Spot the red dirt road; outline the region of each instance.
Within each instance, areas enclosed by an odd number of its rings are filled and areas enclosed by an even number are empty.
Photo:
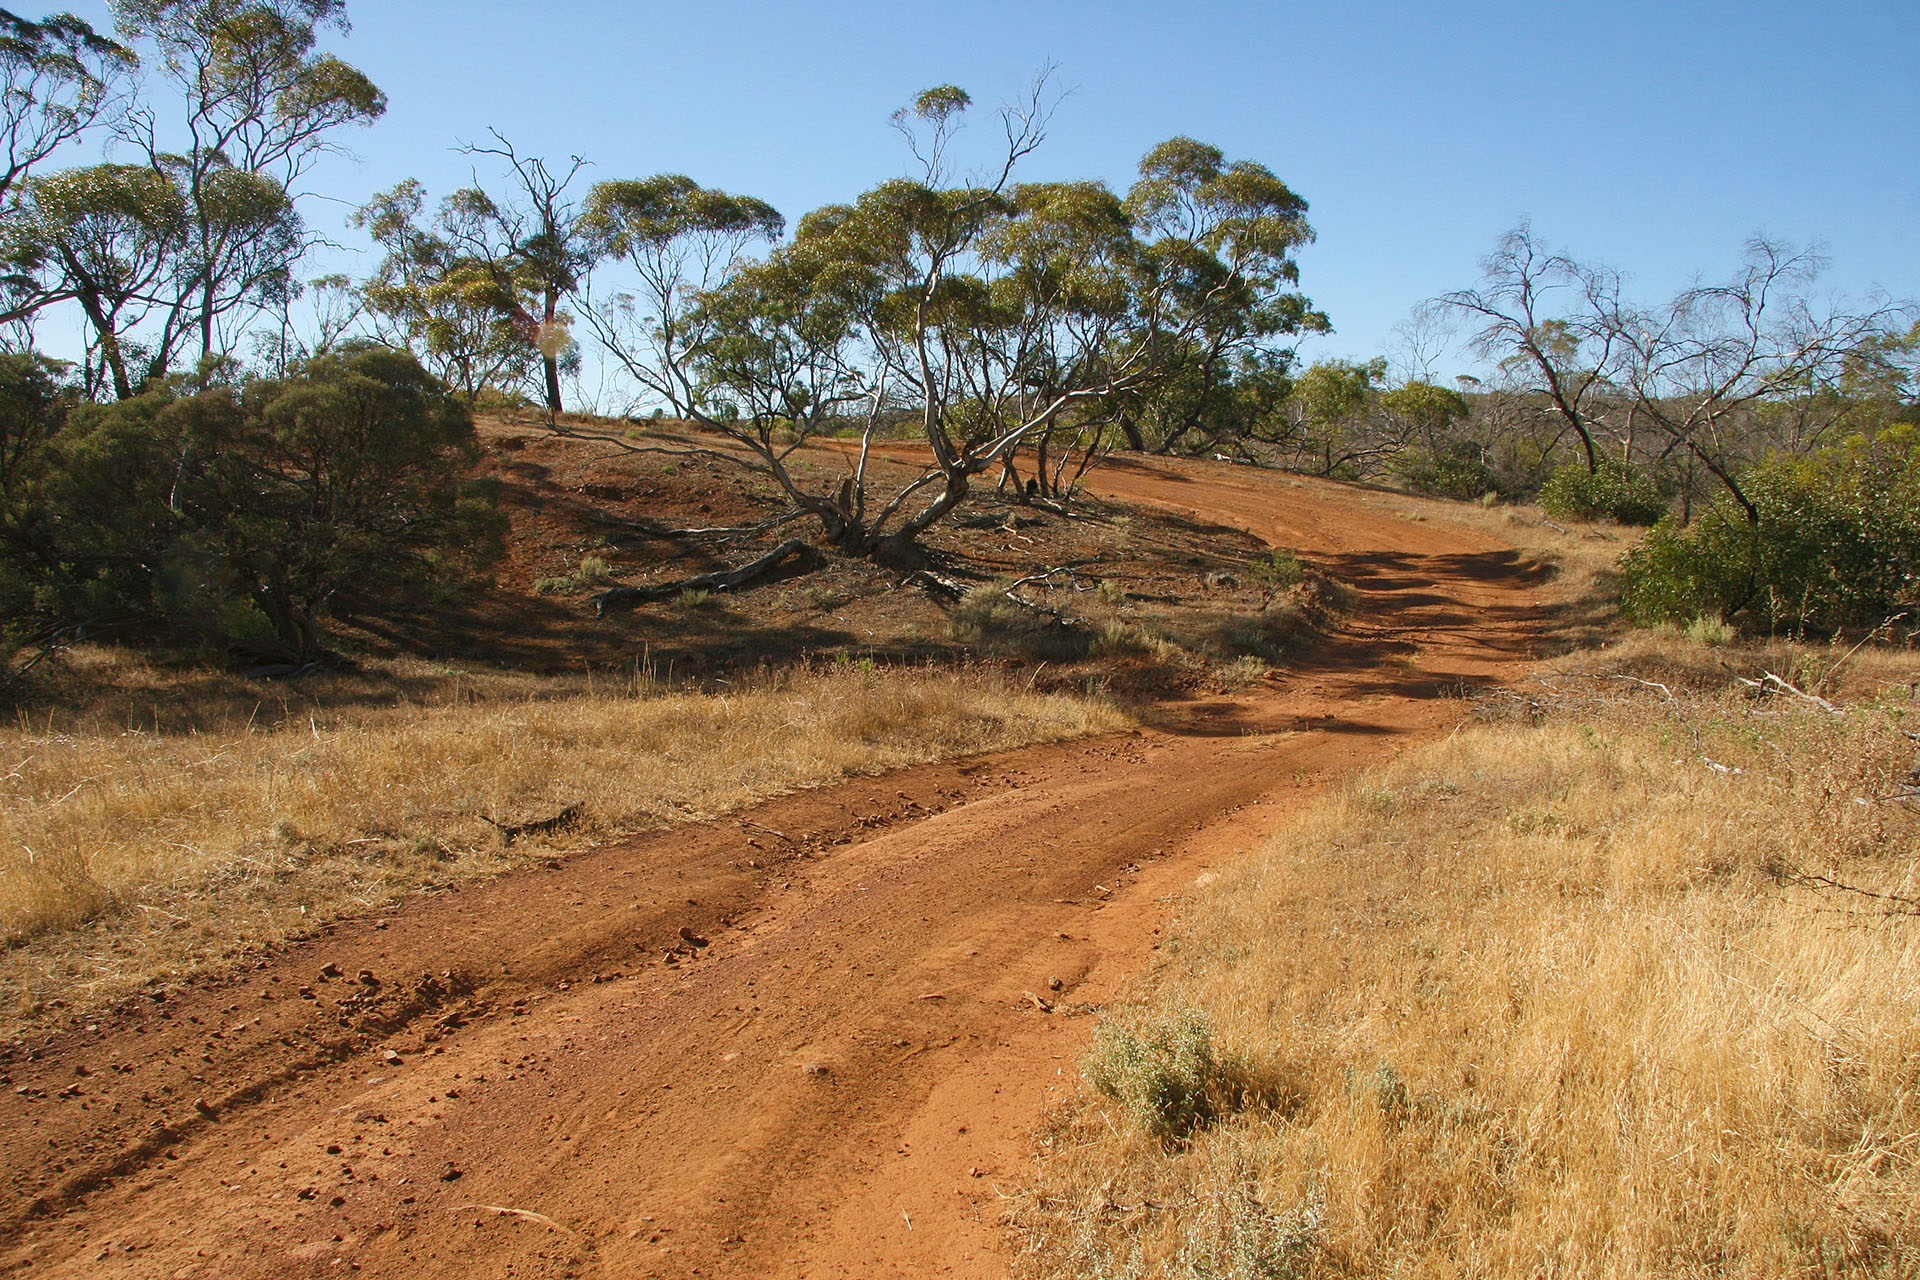
[[[1104,495],[1180,508],[1299,550],[1361,590],[1362,610],[1346,634],[1300,668],[1241,696],[1181,705],[1141,732],[908,770],[790,796],[736,816],[653,834],[327,932],[289,951],[0,1061],[0,1274],[42,1277],[310,1277],[993,1276],[1004,1274],[1001,1198],[1022,1178],[1028,1131],[1056,1091],[1074,1089],[1093,1010],[1145,961],[1174,895],[1207,865],[1252,848],[1302,795],[1455,722],[1459,686],[1502,676],[1529,656],[1540,621],[1532,577],[1510,550],[1467,533],[1394,518],[1358,492],[1223,465],[1122,463],[1101,472]]]

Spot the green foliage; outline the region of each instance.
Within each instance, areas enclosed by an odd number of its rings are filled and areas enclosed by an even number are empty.
[[[1498,489],[1498,480],[1480,445],[1470,441],[1456,441],[1436,447],[1413,447],[1396,457],[1393,468],[1403,484],[1412,492],[1456,499],[1474,499]]]
[[[129,50],[95,32],[89,24],[71,14],[54,14],[35,22],[0,8],[0,197],[4,197],[40,163],[94,124],[112,101],[115,85],[135,67],[137,61]]]
[[[1178,1139],[1232,1107],[1245,1087],[1241,1065],[1216,1051],[1211,1025],[1202,1013],[1187,1008],[1124,1022],[1102,1022],[1083,1065],[1089,1087],[1120,1104],[1143,1130],[1162,1139]]]
[[[16,604],[36,626],[89,626],[251,658],[307,659],[320,653],[319,625],[328,615],[393,607],[430,583],[479,562],[497,545],[498,519],[488,492],[462,482],[461,473],[476,455],[470,419],[444,388],[406,354],[383,348],[361,348],[313,360],[283,379],[210,386],[189,395],[179,379],[115,405],[82,405],[33,461],[33,489],[10,519],[5,564],[30,595]]]
[[[1745,475],[1742,484],[1756,510],[1754,519],[1729,497],[1717,501],[1688,528],[1664,519],[1622,563],[1624,608],[1637,623],[1688,625],[1700,618],[1744,619],[1759,629],[1825,634],[1873,629],[1890,616],[1920,604],[1920,428],[1902,424],[1805,458],[1776,457]]]
[[[598,589],[607,585],[611,579],[611,569],[605,558],[589,555],[582,558],[576,570],[569,574],[539,578],[534,585],[534,593],[546,595],[575,595]]]
[[[354,213],[350,224],[365,229],[386,254],[360,294],[382,339],[404,347],[474,405],[486,394],[506,392],[528,381],[540,357],[522,312],[510,246],[499,242],[497,206],[479,189],[462,189],[444,199],[430,225],[420,224],[426,193],[419,182],[409,179],[376,196]]]
[[[1732,643],[1736,636],[1735,628],[1718,617],[1702,616],[1685,625],[1682,632],[1689,641],[1709,647],[1721,647]]]
[[[1645,473],[1634,471],[1617,462],[1605,459],[1591,472],[1582,464],[1570,464],[1557,468],[1541,488],[1537,498],[1542,508],[1555,519],[1590,521],[1609,519],[1626,525],[1649,525],[1659,520],[1669,507],[1669,494],[1658,479]]]
[[[1288,549],[1276,548],[1251,560],[1246,571],[1248,579],[1269,592],[1290,588],[1303,580],[1306,573],[1305,565]]]

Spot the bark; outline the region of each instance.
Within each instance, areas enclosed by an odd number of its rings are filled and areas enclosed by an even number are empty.
[[[604,616],[610,609],[629,608],[671,597],[688,590],[728,591],[766,575],[796,556],[807,553],[807,545],[802,539],[788,539],[766,554],[734,569],[714,571],[669,583],[609,588],[593,597],[597,615]]]

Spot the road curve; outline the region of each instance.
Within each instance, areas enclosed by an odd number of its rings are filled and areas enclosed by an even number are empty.
[[[1348,632],[1298,668],[1243,695],[1184,703],[1139,732],[927,766],[790,796],[711,822],[654,833],[360,921],[0,1060],[0,1275],[46,1277],[527,1277],[1001,1276],[1001,1200],[1021,1178],[1028,1131],[1053,1095],[1074,1087],[1092,1013],[1149,954],[1173,896],[1204,867],[1251,849],[1303,795],[1456,722],[1461,686],[1503,676],[1530,657],[1541,623],[1536,578],[1509,548],[1463,531],[1399,519],[1360,491],[1219,464],[1121,461],[1103,468],[1094,488],[1105,496],[1176,508],[1298,550],[1356,587],[1363,605]]]

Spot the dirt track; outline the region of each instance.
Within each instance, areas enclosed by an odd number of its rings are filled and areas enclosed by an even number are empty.
[[[1299,550],[1361,590],[1364,609],[1345,638],[1293,673],[1241,697],[1182,705],[1139,733],[926,767],[792,796],[718,822],[673,829],[333,930],[286,953],[0,1062],[0,1273],[39,1276],[608,1276],[1000,1276],[1000,1198],[1021,1177],[1027,1131],[1053,1092],[1074,1088],[1092,1011],[1146,958],[1174,895],[1209,864],[1252,848],[1301,795],[1454,722],[1460,685],[1498,677],[1530,654],[1539,623],[1532,576],[1494,542],[1385,515],[1350,491],[1219,464],[1108,466],[1096,487],[1110,496],[1177,507]]]

